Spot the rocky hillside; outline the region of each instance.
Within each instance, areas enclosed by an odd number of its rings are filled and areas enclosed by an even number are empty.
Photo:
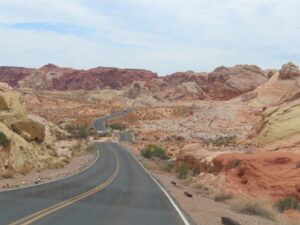
[[[21,94],[8,89],[6,83],[5,85],[1,84],[0,87],[0,176],[5,178],[11,176],[14,172],[18,172],[24,174],[33,169],[40,170],[46,168],[57,168],[65,164],[65,157],[59,157],[54,147],[53,143],[46,139],[46,126],[39,122],[33,120],[28,117],[25,112],[25,104]]]
[[[91,90],[107,88],[118,89],[128,85],[134,81],[143,80],[150,80],[157,77],[157,74],[147,70],[129,69],[124,69],[105,67],[100,67],[87,70],[80,70],[69,68],[62,68],[52,64],[48,64],[38,69],[32,69],[12,67],[0,67],[0,82],[8,83],[11,87],[29,88],[41,90],[76,90],[78,89]]]
[[[149,82],[137,82],[131,86],[131,88],[128,92],[128,96],[131,98],[136,98],[141,97],[141,94],[147,92],[152,94],[156,99],[173,101],[180,100],[228,100],[253,90],[257,87],[264,83],[269,79],[263,70],[256,66],[250,65],[238,65],[233,67],[226,67],[222,66],[217,68],[211,73],[198,73],[191,71],[176,73],[167,76],[154,79]]]
[[[268,80],[268,75],[257,66],[249,65],[239,65],[232,67],[226,67],[222,66],[217,68],[211,73],[199,73],[191,71],[183,72],[179,72],[163,77],[158,77],[157,74],[146,70],[128,69],[124,69],[105,67],[100,67],[88,70],[78,70],[70,68],[63,68],[52,64],[48,64],[38,69],[31,69],[11,67],[0,67],[0,82],[8,83],[11,87],[30,88],[38,90],[76,90],[80,89],[87,90],[97,90],[106,88],[115,89],[120,89],[126,86],[129,88],[128,93],[124,96],[133,99],[139,98],[142,94],[153,97],[158,100],[167,100],[172,101],[181,100],[227,100],[253,90]]]

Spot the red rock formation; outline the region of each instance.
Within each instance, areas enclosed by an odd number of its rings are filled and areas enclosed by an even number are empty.
[[[99,88],[109,88],[118,89],[128,85],[134,81],[143,80],[147,81],[157,77],[157,74],[147,70],[129,69],[123,69],[104,67],[100,67],[88,70],[78,70],[70,68],[62,68],[52,64],[48,64],[38,69],[32,69],[9,67],[0,67],[0,82],[7,83],[13,87],[23,87],[46,90],[73,90],[80,89],[91,90]]]
[[[223,66],[216,68],[213,72],[208,75],[208,86],[207,93],[212,99],[219,100],[227,100],[253,90],[258,86],[262,84],[268,80],[263,71],[259,67],[251,65],[239,65],[232,67],[225,67]]]
[[[163,77],[157,77],[157,74],[146,70],[128,69],[124,69],[105,67],[100,67],[88,70],[78,70],[70,68],[62,68],[52,64],[48,64],[36,70],[32,69],[4,67],[0,67],[0,82],[8,83],[13,87],[24,87],[45,90],[70,90],[83,89],[88,90],[108,88],[117,89],[130,85],[135,81],[146,81],[144,87],[147,87],[147,91],[159,99],[177,100],[181,99],[186,100],[193,99],[212,100],[227,100],[253,90],[258,86],[267,81],[269,79],[262,70],[256,66],[242,65],[238,65],[234,67],[219,67],[210,73],[196,73],[192,71],[188,71],[184,73],[176,73]]]
[[[283,152],[262,152],[264,153],[246,154],[242,154],[236,153],[219,155],[213,159],[216,171],[221,172],[225,172],[226,178],[226,184],[227,188],[233,191],[239,191],[257,196],[266,194],[275,199],[281,199],[287,196],[292,196],[300,200],[300,156],[299,154],[295,154]]]
[[[16,87],[19,80],[21,80],[28,76],[33,70],[33,69],[18,67],[12,67],[0,66],[0,82],[9,84],[12,87]]]
[[[291,63],[284,64],[279,72],[279,79],[285,80],[286,79],[294,78],[295,77],[299,77],[300,75],[300,71],[298,67],[294,64],[290,62]]]

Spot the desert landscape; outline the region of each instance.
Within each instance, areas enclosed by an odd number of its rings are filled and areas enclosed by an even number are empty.
[[[220,217],[228,217],[241,224],[298,224],[300,217],[300,103],[300,72],[298,66],[290,62],[278,68],[264,70],[254,65],[237,65],[233,67],[221,66],[209,73],[188,71],[174,73],[167,76],[159,76],[152,71],[100,67],[88,70],[79,70],[48,64],[38,69],[14,67],[0,67],[1,90],[0,94],[1,118],[0,128],[1,146],[0,156],[1,188],[6,189],[40,183],[79,172],[94,161],[97,154],[93,142],[117,141],[117,132],[128,132],[134,134],[134,140],[123,144],[161,183],[180,204],[183,209],[199,224],[213,225],[220,224]],[[129,108],[134,109],[132,113],[108,121],[109,132],[99,133],[90,125],[94,120]]]

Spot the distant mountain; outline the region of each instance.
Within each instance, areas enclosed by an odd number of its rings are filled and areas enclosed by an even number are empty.
[[[157,74],[147,70],[139,69],[124,69],[109,67],[99,67],[87,70],[81,70],[70,68],[59,67],[53,64],[48,64],[38,69],[14,67],[0,67],[0,82],[6,83],[15,88],[30,88],[38,90],[76,90],[80,89],[87,90],[94,90],[107,88],[114,89],[121,89],[126,86],[134,88],[128,92],[128,98],[138,98],[141,93],[145,95],[151,95],[157,99],[168,100],[172,101],[177,100],[199,99],[204,100],[227,100],[253,90],[258,86],[268,81],[269,75],[258,67],[254,65],[237,65],[233,67],[220,66],[210,73],[199,73],[191,71],[183,72],[179,72],[163,77],[158,77]]]
[[[59,67],[53,64],[48,64],[38,69],[14,67],[0,67],[0,82],[6,83],[15,88],[31,88],[41,90],[75,90],[79,89],[90,90],[107,88],[118,89],[131,84],[134,81],[147,81],[157,77],[157,74],[150,71],[139,69],[123,69],[108,67],[99,67],[87,70],[79,70],[71,68],[65,68]]]

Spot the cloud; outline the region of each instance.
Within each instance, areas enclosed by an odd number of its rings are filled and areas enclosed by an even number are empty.
[[[12,1],[8,0],[0,0],[0,59],[2,64],[37,67],[49,62],[53,62],[63,66],[86,68],[98,66],[113,66],[139,68],[145,68],[164,74],[191,69],[197,71],[209,71],[220,65],[231,65],[244,63],[251,64],[256,64],[264,68],[271,67],[279,68],[285,61],[293,61],[300,64],[299,50],[300,26],[298,22],[300,18],[300,2],[289,0],[284,1],[272,0],[174,0],[117,0],[113,1],[77,0],[25,0]]]

